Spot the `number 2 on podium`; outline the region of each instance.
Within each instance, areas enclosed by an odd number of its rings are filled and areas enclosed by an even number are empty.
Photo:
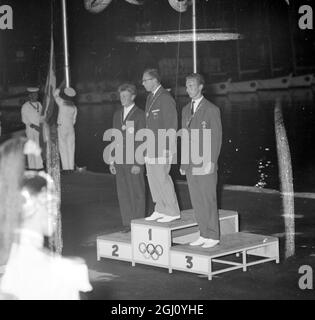
[[[116,244],[112,246],[113,251],[112,252],[112,256],[119,257],[119,254],[117,253],[119,248],[118,245],[116,245]]]

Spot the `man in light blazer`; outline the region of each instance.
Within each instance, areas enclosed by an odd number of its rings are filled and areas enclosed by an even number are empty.
[[[189,245],[196,246],[200,245],[204,248],[209,248],[218,244],[220,238],[219,221],[216,190],[217,186],[217,164],[222,142],[222,130],[220,112],[219,108],[205,98],[202,94],[202,90],[204,86],[204,79],[200,74],[194,73],[186,77],[186,89],[191,101],[183,108],[182,115],[182,128],[187,130],[189,134],[190,149],[199,144],[199,154],[209,154],[208,160],[201,164],[197,164],[192,161],[193,155],[191,151],[187,151],[187,145],[183,147],[183,138],[182,141],[182,163],[180,169],[182,175],[186,174],[187,181],[192,204],[194,212],[200,231],[200,237]],[[211,131],[209,139],[211,143],[207,144],[203,148],[204,129],[210,129]],[[190,152],[189,160],[183,163],[185,156],[184,152]],[[192,129],[197,129],[198,134],[197,137],[192,135]]]
[[[146,69],[143,74],[142,82],[146,90],[151,93],[147,97],[145,110],[146,116],[146,128],[154,133],[154,146],[153,150],[147,149],[146,164],[147,176],[152,197],[155,204],[155,210],[152,215],[146,218],[146,220],[156,220],[159,222],[170,222],[180,218],[180,212],[174,186],[171,178],[169,174],[171,166],[172,159],[175,153],[176,137],[170,139],[169,143],[164,146],[159,145],[158,140],[163,138],[158,131],[173,129],[175,134],[178,126],[176,105],[175,101],[168,91],[161,86],[159,72],[155,69]]]

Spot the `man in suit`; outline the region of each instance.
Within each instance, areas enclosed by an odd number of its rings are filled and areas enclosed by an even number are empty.
[[[158,222],[170,222],[180,218],[180,211],[172,180],[169,174],[172,160],[176,149],[176,136],[169,139],[168,144],[158,143],[159,138],[163,140],[163,135],[159,135],[160,130],[173,130],[176,134],[177,126],[177,113],[175,101],[167,90],[161,86],[159,72],[155,69],[146,69],[143,74],[142,82],[146,90],[151,93],[147,96],[145,112],[146,112],[146,128],[153,132],[154,136],[154,149],[148,145],[146,159],[146,166],[149,185],[152,197],[155,204],[155,210],[152,215],[146,218],[146,220],[158,220]]]
[[[216,186],[217,188],[217,163],[221,147],[222,139],[222,130],[220,112],[219,108],[202,96],[202,90],[204,86],[204,78],[200,75],[195,73],[186,77],[186,89],[191,101],[183,108],[182,115],[182,128],[187,130],[189,134],[190,144],[190,148],[194,148],[194,146],[199,145],[199,154],[208,155],[201,165],[195,163],[191,160],[194,156],[193,152],[187,150],[187,145],[183,147],[183,140],[182,138],[182,162],[180,171],[182,175],[186,174],[191,200],[195,215],[200,231],[200,237],[189,245],[195,246],[202,245],[203,248],[209,248],[218,244],[220,239],[219,220],[217,205]],[[208,131],[203,129],[210,129],[209,140],[204,146],[203,139],[205,139],[205,132]],[[188,151],[190,156],[189,160],[184,164],[183,161]],[[197,129],[198,136],[192,134],[192,129]]]
[[[39,88],[35,87],[30,87],[26,89],[28,90],[29,96],[28,101],[24,103],[21,109],[21,113],[22,121],[26,126],[26,130],[25,130],[27,138],[33,141],[39,146],[40,130],[40,125],[43,120],[41,116],[42,110],[42,105],[38,100],[38,96]],[[28,165],[28,169],[39,170],[43,169],[43,161],[41,155],[36,156],[32,154],[27,155]]]
[[[118,89],[121,103],[123,107],[115,112],[113,119],[113,128],[120,130],[123,136],[123,163],[120,164],[111,162],[110,167],[110,172],[116,176],[116,182],[119,204],[123,225],[124,227],[123,232],[130,232],[131,219],[145,218],[145,192],[144,169],[144,159],[135,159],[134,163],[129,164],[127,161],[127,153],[135,155],[135,151],[137,147],[137,143],[134,143],[135,147],[133,148],[128,142],[126,135],[128,134],[132,134],[136,135],[137,131],[145,128],[145,115],[143,111],[135,105],[134,100],[136,96],[136,87],[132,84],[127,83],[121,85]]]

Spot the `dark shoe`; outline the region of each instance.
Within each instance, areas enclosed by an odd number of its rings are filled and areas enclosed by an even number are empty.
[[[129,233],[131,231],[131,227],[127,226],[129,227],[124,227],[121,232],[124,233]]]

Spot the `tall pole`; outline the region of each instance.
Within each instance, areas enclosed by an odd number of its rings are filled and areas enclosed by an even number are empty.
[[[61,0],[62,4],[62,17],[63,31],[63,35],[64,55],[64,61],[65,75],[65,79],[66,87],[70,87],[70,81],[69,62],[68,42],[67,22],[66,2],[66,0]]]
[[[295,254],[295,224],[294,203],[294,199],[293,178],[291,157],[289,145],[283,118],[282,109],[282,103],[280,98],[277,98],[275,104],[274,115],[275,131],[278,161],[280,181],[280,185],[282,200],[284,222],[285,224],[285,258],[289,258]]]
[[[192,17],[193,35],[193,72],[196,73],[197,71],[197,49],[196,32],[196,0],[192,0]]]
[[[295,38],[295,34],[294,29],[295,31],[293,20],[291,9],[291,6],[288,6],[288,16],[289,28],[290,40],[292,55],[292,64],[294,75],[296,75],[297,69],[296,57]]]
[[[240,41],[238,38],[236,41],[236,51],[237,67],[238,79],[241,80],[242,75],[241,68],[241,64],[240,47]],[[234,24],[235,32],[238,31],[238,24],[237,13],[236,4],[236,0],[233,0],[233,4],[234,20]]]
[[[272,37],[272,32],[271,21],[270,16],[272,11],[270,9],[270,4],[268,3],[267,19],[268,27],[268,41],[269,51],[270,69],[271,75],[273,78],[274,74],[274,65],[273,54]]]

